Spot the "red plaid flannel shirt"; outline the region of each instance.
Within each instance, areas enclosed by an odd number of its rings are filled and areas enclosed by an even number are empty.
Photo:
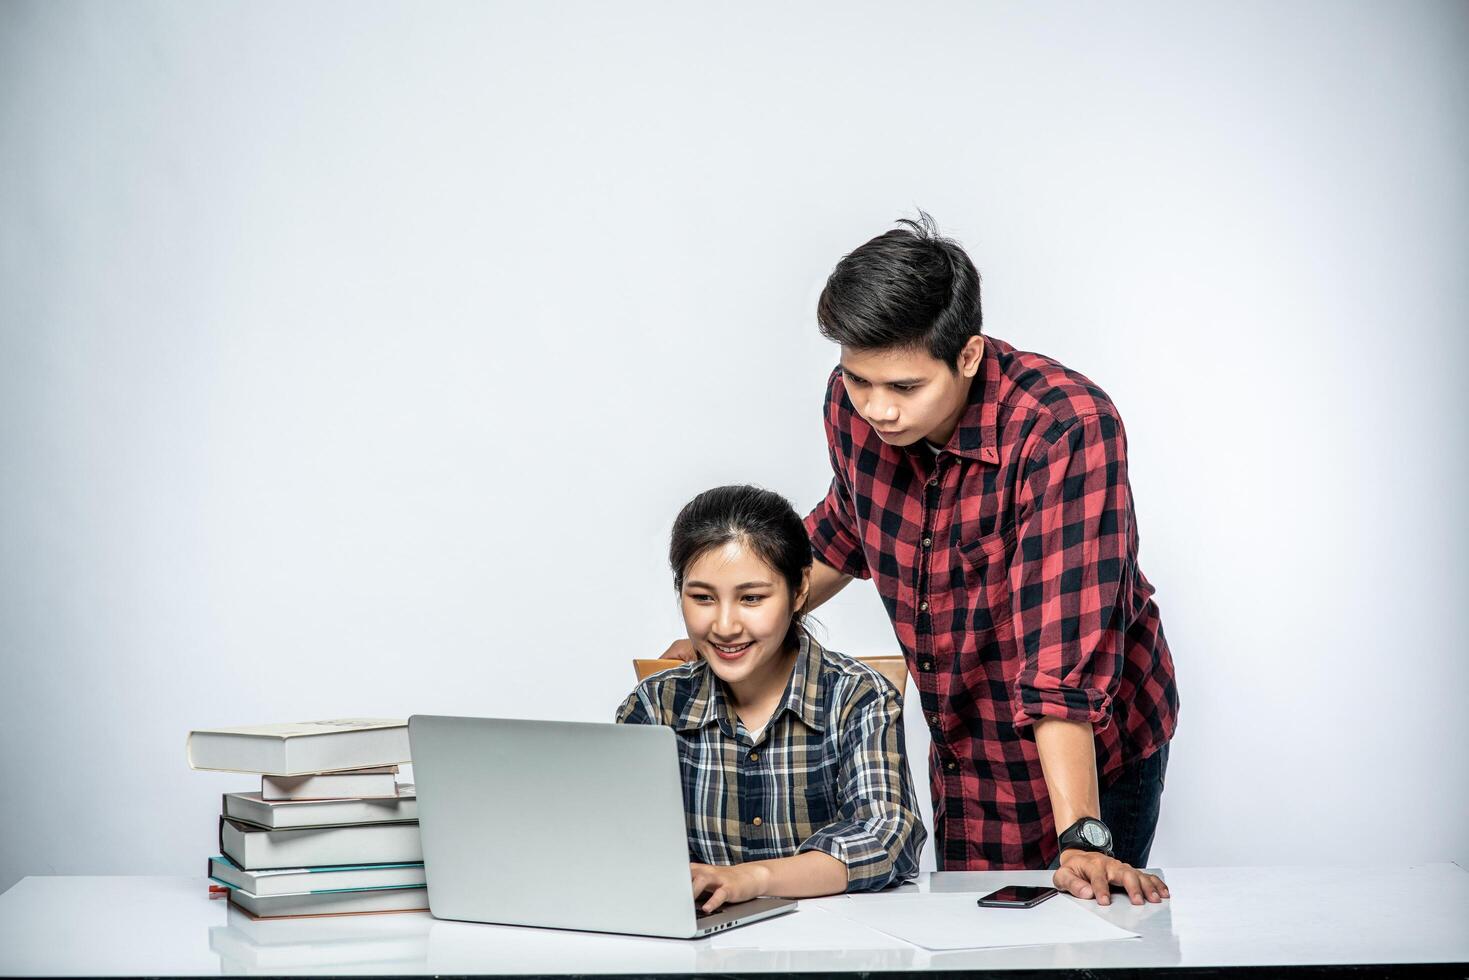
[[[1057,854],[1056,829],[1030,724],[1041,716],[1092,722],[1101,786],[1109,785],[1124,765],[1148,757],[1173,736],[1178,708],[1174,670],[1153,592],[1137,563],[1138,537],[1127,472],[1125,432],[1109,398],[1086,378],[1052,360],[989,337],[968,406],[948,444],[936,455],[921,443],[905,450],[884,444],[848,400],[839,367],[830,378],[824,411],[833,478],[828,494],[805,521],[817,559],[847,574],[874,579],[907,660],[932,737],[930,768],[938,867],[949,870],[1045,868]]]

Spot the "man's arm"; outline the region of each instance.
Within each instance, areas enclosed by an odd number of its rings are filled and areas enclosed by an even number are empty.
[[[1058,833],[1085,817],[1096,819],[1101,817],[1092,726],[1089,722],[1047,717],[1034,722],[1034,735]],[[1070,849],[1061,853],[1059,867],[1054,876],[1055,886],[1083,899],[1095,899],[1101,905],[1109,905],[1111,885],[1116,884],[1125,890],[1132,904],[1139,905],[1169,897],[1167,886],[1159,878],[1136,869],[1115,858],[1100,853]]]
[[[1058,835],[1081,818],[1101,818],[1093,731],[1112,722],[1112,700],[1121,670],[1123,643],[1116,614],[1130,586],[1131,500],[1127,482],[1125,437],[1119,420],[1107,414],[1078,419],[1030,463],[1025,478],[1025,514],[1017,528],[1018,556],[1010,571],[1017,631],[1023,639],[1026,661],[1018,679],[1019,703],[1013,720],[1018,728],[1031,724]],[[1054,883],[1077,896],[1110,904],[1110,884],[1122,885],[1136,905],[1168,895],[1160,881],[1104,854],[1070,848],[1062,853]]]
[[[852,581],[853,576],[842,572],[817,559],[813,563],[810,580],[808,598],[803,611],[808,613],[823,604],[839,592]]]
[[[1064,830],[1083,817],[1101,818],[1092,725],[1090,723],[1049,717],[1034,722],[1034,735],[1057,831]]]

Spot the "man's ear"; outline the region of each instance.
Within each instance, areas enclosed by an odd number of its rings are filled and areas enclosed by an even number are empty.
[[[968,340],[965,346],[960,352],[958,359],[959,374],[966,378],[972,378],[976,376],[982,359],[984,344],[984,338],[979,335],[973,335]]]

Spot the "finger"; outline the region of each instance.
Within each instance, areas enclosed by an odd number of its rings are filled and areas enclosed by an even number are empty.
[[[728,896],[727,886],[721,885],[715,889],[706,902],[703,907],[704,912],[709,913],[714,911],[720,907],[726,900]]]
[[[1168,897],[1168,889],[1161,879],[1154,875],[1143,873],[1142,876],[1144,889],[1148,892],[1150,901],[1159,902],[1163,899]]]
[[[1064,866],[1057,870],[1053,878],[1053,884],[1058,888],[1076,897],[1089,900],[1092,896],[1090,887],[1084,878],[1071,868]]]
[[[1110,885],[1104,865],[1096,864],[1089,869],[1089,879],[1098,903],[1103,906],[1110,905]]]
[[[1111,880],[1121,885],[1127,894],[1131,903],[1136,906],[1143,905],[1145,901],[1140,873],[1128,865],[1118,865],[1109,876]]]

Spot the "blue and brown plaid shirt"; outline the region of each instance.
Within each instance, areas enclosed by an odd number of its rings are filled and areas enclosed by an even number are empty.
[[[847,866],[849,891],[877,889],[916,876],[926,833],[917,812],[904,747],[899,693],[875,670],[841,654],[830,652],[804,634],[786,695],[761,733],[752,738],[739,720],[726,689],[703,661],[695,661],[645,679],[616,712],[618,723],[669,725],[677,733],[691,860],[723,866],[820,850]]]

